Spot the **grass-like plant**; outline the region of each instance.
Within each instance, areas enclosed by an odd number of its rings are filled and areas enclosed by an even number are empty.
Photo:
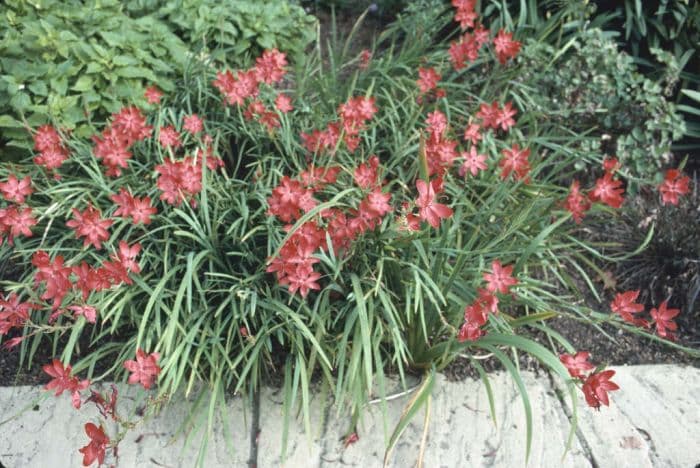
[[[577,271],[593,289],[586,272],[595,269],[601,246],[582,239],[577,225],[589,210],[611,214],[624,200],[615,159],[590,154],[583,158],[576,150],[590,135],[571,132],[564,121],[533,105],[535,92],[516,57],[521,43],[504,30],[490,32],[474,23],[470,2],[457,2],[457,20],[470,33],[452,31],[452,12],[439,7],[423,10],[421,21],[404,16],[379,39],[374,50],[350,54],[351,35],[344,44],[320,44],[304,59],[291,64],[276,50],[266,51],[250,69],[231,71],[192,65],[178,90],[147,111],[128,106],[94,129],[99,135],[89,143],[45,126],[34,134],[38,157],[17,165],[1,165],[2,193],[13,204],[4,209],[2,258],[20,266],[20,277],[5,282],[7,316],[11,294],[27,306],[21,319],[0,317],[16,335],[9,340],[29,362],[43,340],[51,340],[60,362],[46,371],[65,378],[51,387],[79,394],[86,386],[70,374],[84,371],[93,382],[131,372],[131,380],[149,388],[158,377],[158,395],[189,394],[203,382],[212,395],[201,420],[210,431],[227,392],[255,393],[266,375],[283,374],[285,422],[299,406],[307,431],[311,425],[309,408],[314,381],[352,420],[352,433],[373,393],[385,397],[389,369],[406,385],[406,374],[417,372],[423,378],[404,416],[388,439],[387,458],[409,420],[430,397],[435,372],[466,356],[481,375],[494,410],[488,375],[473,355],[487,353],[504,365],[519,387],[526,413],[528,448],[531,440],[531,405],[518,369],[518,355],[529,353],[568,384],[575,409],[575,386],[580,385],[591,407],[605,406],[613,372],[592,365],[546,322],[562,314],[592,326],[604,322],[642,328],[631,294],[614,301],[613,312],[588,310],[568,272]],[[85,428],[93,442],[88,452],[98,460],[112,441],[95,427]],[[595,171],[600,176],[593,187],[580,187],[577,170]],[[676,174],[661,193],[683,194],[682,174]],[[656,315],[653,322],[667,325],[672,317]],[[532,339],[532,332],[546,335],[545,344]],[[17,184],[28,175],[32,189]],[[537,73],[557,65],[555,57]],[[288,424],[282,434],[284,453]]]

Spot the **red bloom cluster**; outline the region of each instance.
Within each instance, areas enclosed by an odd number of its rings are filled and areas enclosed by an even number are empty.
[[[159,198],[164,201],[172,205],[178,206],[184,201],[190,200],[191,205],[195,203],[193,197],[201,191],[202,187],[202,168],[200,163],[194,157],[185,157],[179,160],[166,159],[163,164],[156,166],[155,170],[159,174],[156,185],[162,192]]]
[[[325,242],[325,233],[313,220],[305,223],[296,231],[292,235],[282,247],[279,256],[271,260],[266,271],[275,274],[280,285],[287,285],[291,294],[298,292],[305,298],[310,290],[319,290],[320,286],[317,281],[322,276],[313,270],[313,265],[320,261],[312,255],[318,248],[323,249]],[[287,226],[288,231],[292,226]]]
[[[591,204],[588,198],[580,192],[580,181],[574,180],[571,185],[569,193],[563,205],[566,210],[572,213],[572,216],[576,224],[580,224],[584,215],[590,208]]]
[[[474,23],[478,16],[475,11],[476,4],[476,0],[452,0],[452,6],[456,9],[455,16],[455,21],[460,23],[461,29],[473,28],[475,23]]]
[[[487,289],[478,289],[478,296],[472,304],[466,306],[464,312],[464,322],[459,331],[457,338],[458,342],[471,341],[476,341],[485,333],[482,328],[487,322],[490,313],[498,314],[498,299],[495,294]]]
[[[27,302],[21,302],[19,297],[16,293],[12,293],[6,298],[0,293],[0,335],[4,335],[8,333],[10,329],[23,327],[26,321],[30,318],[31,309],[38,309],[38,306]]]
[[[150,224],[152,216],[157,213],[157,209],[152,206],[150,197],[136,198],[129,191],[122,187],[118,194],[112,195],[110,198],[118,207],[112,216],[126,218],[131,217],[133,223],[138,224],[142,223],[146,225]]]
[[[256,120],[265,126],[270,131],[281,126],[280,121],[277,113],[267,109],[261,100],[255,99],[250,102],[243,115],[247,120]],[[291,107],[291,101],[288,101],[286,106]],[[286,96],[282,97],[286,99]],[[275,105],[277,106],[277,100]]]
[[[486,289],[478,289],[478,296],[473,303],[465,307],[464,322],[459,331],[457,338],[459,342],[468,341],[474,341],[484,335],[484,331],[482,327],[486,324],[490,313],[497,314],[499,301],[495,293],[506,294],[510,293],[510,288],[518,284],[518,280],[512,277],[513,266],[509,266],[503,267],[500,260],[493,260],[491,267],[491,273],[483,273],[483,278],[487,283]]]
[[[25,202],[25,198],[32,194],[33,190],[31,184],[31,180],[29,176],[25,176],[21,181],[14,174],[10,174],[7,181],[0,184],[0,191],[5,199],[15,203],[20,204]]]
[[[81,293],[82,299],[86,301],[91,292],[98,292],[123,283],[133,284],[128,272],[139,273],[140,269],[134,260],[140,249],[139,243],[131,247],[122,240],[119,246],[119,253],[112,256],[110,260],[103,262],[101,267],[93,268],[85,262],[73,267],[66,266],[64,258],[58,254],[52,261],[46,252],[41,250],[35,252],[32,258],[32,265],[37,269],[34,280],[37,287],[44,284],[44,292],[41,296],[41,300],[52,301],[52,310],[58,310],[66,295],[73,289]],[[79,309],[70,309],[77,315],[84,315],[92,322],[93,311],[81,305]]]
[[[160,127],[158,137],[159,142],[163,148],[170,148],[174,150],[182,146],[179,132],[171,125]]]
[[[269,108],[258,98],[262,84],[272,85],[281,81],[286,73],[287,60],[285,54],[276,49],[264,51],[261,57],[257,58],[255,67],[244,71],[237,71],[235,76],[231,71],[219,72],[212,84],[224,95],[226,102],[230,105],[243,106],[249,98],[250,100],[244,112],[244,117],[249,120],[255,118],[270,131],[280,126],[279,115]],[[275,98],[274,105],[282,114],[292,110],[291,98],[281,94]]]
[[[530,169],[529,161],[530,151],[529,149],[521,149],[516,143],[509,149],[505,149],[501,152],[503,156],[499,162],[499,167],[502,169],[501,174],[501,179],[506,179],[513,173],[515,180],[524,180],[525,184],[529,182],[529,178],[528,176]]]
[[[379,160],[376,155],[372,155],[366,163],[362,163],[354,170],[354,181],[361,189],[367,189],[378,186],[378,174]]]
[[[101,242],[109,239],[109,233],[107,229],[113,224],[112,220],[101,218],[101,213],[90,204],[82,213],[73,207],[73,219],[66,223],[67,226],[75,229],[77,238],[85,237],[83,246],[85,249],[88,245],[92,245],[99,251],[102,246]]]
[[[144,96],[149,104],[158,104],[162,98],[163,94],[156,86],[150,86],[144,91]]]
[[[45,125],[38,128],[34,136],[34,147],[40,154],[34,158],[34,162],[38,165],[42,166],[51,171],[59,168],[68,157],[68,151],[62,143],[61,139],[56,129],[49,125]]]
[[[636,326],[647,328],[651,327],[652,323],[644,319],[637,318],[632,315],[644,312],[645,308],[644,305],[636,302],[640,292],[639,290],[617,293],[610,305],[612,311],[620,316],[624,321]],[[657,332],[660,337],[671,340],[675,339],[674,332],[677,328],[677,324],[672,320],[680,313],[680,309],[668,309],[668,300],[664,300],[661,304],[658,309],[653,308],[649,311]]]
[[[382,192],[383,181],[379,180],[379,159],[373,155],[368,161],[359,165],[355,170],[353,176],[355,181],[360,188],[367,191],[356,209],[343,210],[336,208],[321,210],[319,221],[313,220],[308,221],[292,234],[282,247],[277,257],[269,259],[267,272],[275,273],[279,284],[288,286],[289,292],[293,294],[298,291],[303,298],[312,290],[321,289],[318,281],[322,275],[313,269],[318,260],[314,255],[317,250],[325,250],[328,236],[336,254],[347,250],[353,240],[365,232],[376,228],[387,214],[393,211],[390,201],[392,194]],[[318,203],[314,195],[330,184],[335,184],[340,171],[339,166],[317,167],[312,166],[300,174],[300,180],[294,180],[287,176],[283,177],[268,199],[269,214],[276,216],[285,223],[292,223],[315,207]],[[289,224],[284,228],[288,232],[293,227]]]
[[[458,40],[451,43],[448,52],[452,65],[455,70],[460,70],[466,67],[467,64],[475,61],[478,57],[480,49],[488,40],[488,30],[480,28],[472,33],[467,32],[461,36]]]
[[[521,43],[512,39],[513,33],[503,31],[502,28],[494,39],[494,45],[497,58],[502,65],[504,65],[508,59],[516,57],[520,50]]]
[[[670,169],[666,171],[664,181],[659,185],[658,189],[661,195],[663,205],[668,204],[678,205],[679,201],[678,197],[687,194],[689,191],[689,184],[690,180],[688,176],[683,175],[678,169]]]
[[[481,104],[479,110],[476,115],[477,118],[481,120],[481,127],[486,128],[492,128],[496,131],[500,127],[503,131],[507,131],[516,124],[515,120],[512,118],[516,115],[517,111],[512,108],[512,103],[508,102],[501,108],[495,100],[491,105],[484,103]]]
[[[146,125],[146,118],[136,106],[127,106],[112,116],[112,123],[103,131],[101,136],[94,135],[92,139],[95,146],[93,151],[96,158],[101,160],[106,169],[106,175],[116,177],[121,176],[121,170],[128,167],[128,162],[132,156],[130,149],[133,144],[151,136],[152,126]]]
[[[359,145],[359,132],[365,129],[367,122],[373,118],[377,111],[374,97],[368,97],[359,96],[350,99],[339,106],[338,113],[341,121],[328,123],[327,128],[323,131],[315,130],[308,134],[302,131],[301,136],[304,147],[311,153],[327,151],[333,151],[337,146],[342,132],[343,140],[349,152],[354,152]]]
[[[608,205],[614,208],[619,208],[624,201],[623,197],[624,191],[622,187],[622,182],[614,176],[614,172],[620,169],[619,161],[613,157],[605,157],[602,164],[605,172],[603,177],[597,179],[596,183],[587,196],[581,191],[580,182],[575,179],[571,184],[569,193],[563,203],[562,207],[571,213],[574,220],[578,225],[581,222],[585,214],[591,207],[591,202],[600,202]]]
[[[589,356],[589,352],[579,351],[575,355],[569,354],[563,354],[559,357],[571,376],[583,384],[582,389],[585,398],[588,405],[594,408],[599,409],[601,405],[609,406],[608,392],[618,390],[619,386],[610,380],[616,371],[610,370],[595,372],[595,366],[588,362]],[[594,371],[587,375],[589,371]]]
[[[300,181],[291,179],[287,176],[284,176],[277,187],[272,192],[272,196],[268,198],[269,209],[269,213],[278,217],[285,223],[293,222],[301,216],[302,212],[307,212],[314,208],[317,203],[313,196],[313,190],[305,187]]]
[[[9,245],[13,245],[14,238],[19,236],[32,237],[31,228],[37,224],[37,220],[33,216],[32,209],[28,207],[20,208],[14,205],[4,209],[0,209],[0,242],[1,244],[6,234]]]
[[[418,71],[419,77],[417,84],[420,91],[418,101],[420,104],[422,101],[422,97],[428,94],[435,89],[435,97],[440,98],[445,96],[445,91],[437,87],[438,83],[442,76],[433,68],[424,68],[420,67]]]

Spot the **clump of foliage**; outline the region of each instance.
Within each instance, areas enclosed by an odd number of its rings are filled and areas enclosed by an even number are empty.
[[[530,353],[567,384],[574,405],[579,387],[591,407],[607,406],[614,371],[586,362],[589,357],[548,326],[547,320],[563,314],[591,324],[668,328],[673,317],[653,312],[651,321],[637,322],[634,291],[622,292],[609,311],[592,311],[575,300],[582,295],[565,272],[605,258],[576,228],[591,213],[614,213],[625,201],[625,173],[618,160],[593,152],[581,161],[579,147],[598,138],[577,132],[562,115],[567,109],[539,109],[535,76],[522,81],[521,38],[502,28],[490,31],[477,24],[473,1],[462,1],[446,14],[444,5],[421,9],[421,28],[404,16],[379,39],[381,54],[349,56],[349,43],[316,49],[290,66],[284,53],[269,49],[245,68],[212,68],[195,62],[165,101],[148,108],[128,105],[94,127],[92,142],[45,125],[34,132],[35,157],[0,166],[3,197],[0,255],[23,268],[18,279],[6,281],[0,321],[7,345],[30,357],[43,340],[51,339],[62,359],[50,369],[77,399],[88,384],[73,375],[84,372],[92,382],[129,373],[130,382],[156,387],[159,395],[191,392],[200,381],[211,389],[210,417],[227,392],[255,392],[266,374],[283,374],[284,418],[287,422],[299,405],[306,429],[310,429],[310,391],[314,374],[355,425],[373,390],[386,397],[386,369],[395,369],[405,387],[407,372],[420,372],[423,380],[388,444],[391,449],[419,405],[430,400],[435,372],[465,356],[482,376],[492,401],[488,377],[473,354],[489,353],[509,371],[520,388],[525,389],[517,367],[517,353]],[[90,460],[99,459],[116,440],[90,425]],[[661,191],[664,197],[678,198],[688,192],[688,178],[676,171]],[[526,391],[521,394],[528,422],[532,411]],[[105,361],[110,369],[102,376],[91,371]],[[532,333],[547,335],[546,346],[533,340]]]
[[[255,58],[265,49],[277,48],[295,56],[302,53],[306,47],[315,38],[316,21],[314,17],[309,15],[300,7],[285,0],[264,1],[216,0],[130,0],[123,3],[130,15],[151,15],[165,23],[171,31],[180,37],[192,48],[210,54],[213,60],[234,63],[242,57]]]
[[[235,63],[263,49],[278,46],[284,50],[300,52],[313,36],[314,19],[285,1],[267,2],[211,2],[207,5],[191,1],[145,2],[154,9],[153,15],[143,15],[143,11],[131,10],[121,1],[43,0],[39,2],[9,0],[0,7],[0,67],[0,123],[3,152],[10,156],[32,148],[26,126],[34,127],[55,120],[60,127],[81,137],[90,136],[90,120],[102,121],[126,102],[144,103],[143,94],[145,83],[157,83],[162,90],[173,91],[175,79],[183,74],[188,58],[194,53],[216,48],[216,58]]]
[[[673,104],[664,96],[664,83],[652,81],[638,72],[631,56],[619,50],[614,42],[605,38],[599,29],[584,32],[567,44],[568,50],[558,49],[548,44],[531,41],[526,44],[521,56],[526,72],[533,75],[534,80],[527,76],[521,78],[539,89],[534,98],[539,109],[556,110],[555,118],[569,120],[572,130],[579,132],[591,131],[604,139],[594,143],[594,147],[583,147],[584,151],[597,151],[601,149],[616,154],[630,174],[636,177],[651,178],[663,164],[669,164],[672,143],[682,137],[685,127]],[[542,63],[548,64],[542,69]]]
[[[73,131],[76,136],[85,137],[91,135],[90,120],[95,118],[99,120],[116,111],[126,102],[143,102],[143,82],[157,82],[163,90],[174,90],[173,78],[183,69],[187,55],[187,45],[163,24],[152,17],[133,19],[121,12],[120,1],[92,2],[89,6],[80,1],[44,1],[40,3],[9,0],[0,7],[0,26],[3,36],[0,45],[0,61],[3,71],[0,81],[0,113],[2,117],[3,138],[6,145],[30,149],[32,144],[24,125],[35,127],[55,119],[64,129]]]

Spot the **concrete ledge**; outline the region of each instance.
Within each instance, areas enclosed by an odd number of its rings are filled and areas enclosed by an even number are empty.
[[[612,394],[611,406],[598,412],[588,408],[580,394],[578,413],[579,429],[571,451],[563,453],[569,429],[570,403],[557,397],[558,383],[545,375],[523,374],[533,411],[533,441],[528,467],[631,467],[693,467],[700,463],[700,368],[660,365],[652,366],[616,367],[615,381],[622,389]],[[161,414],[130,431],[119,447],[118,467],[193,467],[198,460],[206,467],[336,467],[340,466],[381,467],[387,439],[411,395],[369,406],[358,428],[359,440],[346,448],[343,439],[349,428],[349,419],[336,417],[336,409],[325,404],[315,395],[311,402],[310,432],[301,419],[293,419],[289,429],[286,458],[281,457],[283,414],[282,396],[278,390],[266,388],[260,394],[259,421],[260,432],[251,440],[253,419],[248,403],[236,397],[228,401],[224,410],[217,409],[217,422],[213,425],[207,449],[199,452],[201,436],[206,427],[176,437],[176,432],[188,415],[193,402],[183,401],[172,402]],[[426,468],[497,467],[525,466],[525,412],[515,385],[504,372],[490,375],[494,394],[497,425],[491,419],[486,391],[480,381],[449,382],[441,375],[435,384],[423,461]],[[97,422],[98,413],[91,403],[79,411],[74,410],[67,395],[58,398],[38,387],[0,387],[0,462],[7,468],[57,468],[81,466],[82,456],[77,450],[89,441],[83,430],[85,422]],[[391,457],[389,467],[415,467],[424,427],[424,410],[410,424]],[[133,411],[145,395],[139,388],[120,386],[122,411]],[[112,423],[106,428],[113,434],[117,427]],[[23,409],[27,409],[15,418],[6,420]]]

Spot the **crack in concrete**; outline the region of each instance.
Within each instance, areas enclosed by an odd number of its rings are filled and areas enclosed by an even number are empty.
[[[253,394],[251,425],[251,433],[250,448],[248,464],[248,468],[257,468],[258,458],[258,444],[260,432],[260,389],[256,389]]]
[[[591,465],[592,468],[601,468],[594,456],[591,447],[580,428],[577,424],[576,432],[575,432],[577,440],[581,446],[584,455]],[[561,391],[555,386],[554,377],[550,371],[546,371],[548,377],[550,382],[550,385],[554,392],[554,394],[559,402],[563,412],[571,424],[573,416],[566,403]]]
[[[329,397],[326,403],[324,408],[323,415],[321,431],[320,439],[322,442],[322,448],[320,456],[319,464],[319,468],[323,468],[325,460],[326,461],[333,463],[339,460],[342,464],[342,456],[337,460],[330,460],[326,459],[327,447],[327,439],[326,434],[327,434],[331,408],[332,407],[331,398]]]

